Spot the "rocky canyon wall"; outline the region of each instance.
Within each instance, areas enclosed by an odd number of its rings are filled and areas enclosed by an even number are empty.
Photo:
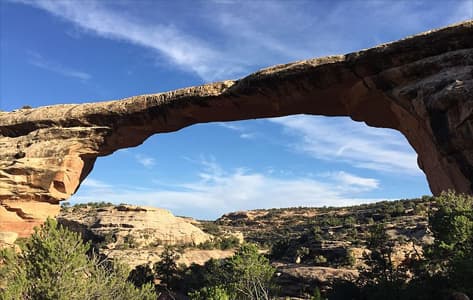
[[[137,146],[153,134],[176,131],[192,124],[219,121],[227,121],[301,114],[333,116],[348,116],[357,121],[363,121],[370,126],[396,129],[404,134],[417,153],[419,166],[425,173],[433,194],[449,189],[472,194],[473,187],[473,20],[445,28],[424,33],[395,42],[350,54],[306,60],[267,68],[240,79],[220,82],[163,93],[138,96],[120,100],[94,103],[58,105],[0,113],[0,239],[16,235],[25,236],[47,216],[57,214],[60,202],[73,194],[92,169],[97,157],[109,155],[118,149]]]

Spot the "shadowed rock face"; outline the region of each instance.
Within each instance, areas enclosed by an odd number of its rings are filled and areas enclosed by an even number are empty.
[[[91,170],[97,157],[108,155],[121,148],[137,146],[153,134],[174,131],[196,123],[238,120],[299,114],[335,116],[348,116],[357,121],[363,121],[370,126],[396,129],[404,134],[417,153],[419,167],[425,172],[432,192],[436,195],[446,188],[472,194],[473,187],[473,20],[443,29],[428,32],[399,41],[351,54],[319,58],[271,67],[259,71],[239,80],[221,82],[163,93],[138,96],[116,101],[82,104],[58,105],[0,113],[0,231],[17,233],[21,236],[26,235],[48,215],[57,215],[59,201],[64,200],[74,193]]]

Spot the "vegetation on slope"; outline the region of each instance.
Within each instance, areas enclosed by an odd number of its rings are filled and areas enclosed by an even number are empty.
[[[383,299],[389,300],[402,299],[449,299],[453,294],[473,296],[473,226],[473,197],[448,192],[432,199],[424,199],[434,204],[427,217],[428,227],[434,238],[434,242],[422,245],[399,261],[394,260],[396,239],[389,235],[385,224],[379,222],[369,226],[366,236],[366,244],[367,250],[363,256],[363,264],[359,267],[360,275],[355,281],[335,280],[331,286],[323,288],[322,293],[317,285],[312,286],[312,296],[305,294],[313,299],[355,299],[360,300]],[[173,282],[173,289],[189,292],[198,299],[205,299],[198,297],[201,293],[207,295],[208,299],[228,299],[223,296],[215,298],[217,294],[231,290],[231,280],[229,283],[226,267],[231,259],[218,261],[212,260],[202,267],[192,266],[176,272]],[[287,286],[277,286],[276,275],[267,281],[267,296],[260,296],[248,299],[266,299],[284,296],[284,290]],[[267,263],[255,261],[251,264],[261,268]],[[249,276],[257,276],[258,272],[247,269]],[[240,296],[233,299],[246,299]],[[255,255],[259,255],[254,247]]]
[[[245,240],[256,243],[263,247],[273,247],[278,241],[296,239],[308,234],[318,235],[318,238],[328,240],[343,240],[355,243],[363,242],[368,234],[368,228],[376,223],[389,223],[407,227],[427,224],[427,209],[435,204],[429,196],[418,199],[411,199],[392,201],[384,201],[371,204],[365,204],[347,207],[324,207],[318,208],[308,207],[286,208],[248,211],[226,214],[214,223],[232,231],[239,229],[245,234]]]
[[[148,265],[137,266],[130,274],[121,267],[99,261],[88,253],[89,245],[81,243],[79,235],[58,227],[55,221],[50,220],[30,238],[26,240],[21,253],[3,250],[0,257],[3,263],[0,268],[1,282],[1,299],[156,299],[152,285],[158,292],[197,300],[204,299],[285,299],[289,286],[280,280],[281,272],[274,266],[277,261],[299,258],[302,266],[313,265],[358,267],[359,277],[348,280],[341,278],[335,279],[327,286],[314,281],[307,290],[300,290],[299,297],[306,299],[349,299],[360,300],[383,299],[449,299],[453,294],[473,297],[473,197],[447,192],[438,197],[382,203],[342,208],[262,210],[235,214],[226,216],[214,223],[201,223],[202,228],[218,236],[232,230],[244,230],[248,239],[258,239],[259,244],[244,244],[238,248],[233,256],[225,259],[211,259],[203,265],[192,264],[187,266],[177,264],[182,247],[167,247],[161,254],[161,259],[152,268]],[[336,255],[321,254],[324,250],[323,243],[325,239],[339,239],[348,243],[340,246],[348,249],[354,245],[365,247],[359,264],[349,255],[345,255],[345,260],[338,260]],[[413,251],[406,252],[404,257],[397,257],[396,248],[407,237],[417,237],[410,231],[418,229],[418,222],[425,223],[425,229],[433,237],[430,241],[411,245]],[[347,229],[353,229],[355,239],[347,240]],[[263,255],[260,247],[269,247],[270,251]],[[258,228],[266,240],[256,235]],[[268,228],[269,224],[273,224],[273,232]],[[279,235],[287,230],[287,236]]]

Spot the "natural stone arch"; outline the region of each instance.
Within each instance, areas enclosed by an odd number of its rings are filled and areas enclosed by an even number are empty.
[[[48,215],[54,215],[59,209],[58,203],[73,194],[92,169],[97,157],[108,155],[121,148],[137,146],[152,134],[175,131],[196,123],[227,121],[301,114],[333,116],[348,116],[357,121],[363,121],[370,126],[396,129],[404,134],[417,153],[419,166],[425,173],[433,194],[449,189],[472,194],[473,188],[473,59],[473,20],[446,28],[425,33],[399,41],[351,54],[319,58],[271,67],[257,72],[239,80],[231,80],[157,94],[145,95],[114,101],[85,104],[58,105],[0,113],[0,204],[0,232],[12,231],[25,235]]]

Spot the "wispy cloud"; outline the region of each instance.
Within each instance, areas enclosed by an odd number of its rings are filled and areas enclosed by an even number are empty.
[[[156,163],[155,159],[149,156],[141,154],[136,154],[135,157],[136,161],[140,164],[147,168],[149,168],[153,167]]]
[[[89,80],[92,76],[85,72],[72,69],[65,66],[57,62],[52,61],[45,58],[41,54],[34,52],[30,51],[26,54],[28,54],[28,61],[30,64],[43,69],[68,77],[76,78],[82,80]]]
[[[195,181],[171,185],[159,184],[159,191],[152,188],[144,189],[112,187],[105,191],[100,187],[100,198],[117,203],[124,202],[155,206],[171,209],[174,213],[198,217],[215,218],[226,212],[246,209],[295,206],[321,206],[325,205],[342,206],[376,201],[380,199],[367,199],[359,196],[360,194],[378,188],[378,183],[376,179],[362,177],[344,172],[335,172],[331,175],[319,180],[303,178],[284,179],[261,173],[248,171],[243,168],[232,170],[226,170],[213,160],[207,161],[203,159],[201,169]],[[96,188],[92,185],[88,184],[73,198],[73,202],[79,202],[98,201]]]
[[[399,38],[425,30],[472,18],[471,0],[461,0],[444,3],[440,1],[371,1],[367,0],[337,1],[329,5],[323,1],[206,1],[194,2],[192,7],[178,7],[179,11],[172,5],[163,5],[159,2],[123,1],[115,2],[90,0],[84,1],[56,0],[16,0],[42,9],[74,24],[86,32],[110,39],[118,40],[148,48],[156,53],[160,61],[166,61],[187,71],[191,71],[205,80],[217,80],[242,75],[256,68],[278,63],[324,55],[344,53]]]
[[[417,155],[401,134],[393,130],[373,128],[346,118],[332,118],[299,115],[272,119],[268,120],[284,127],[285,133],[295,137],[295,142],[289,146],[294,150],[310,155],[317,159],[348,163],[355,167],[414,175],[422,174],[417,165]]]
[[[82,182],[81,186],[83,187],[95,189],[109,189],[113,187],[113,186],[106,183],[102,181],[95,179],[91,178],[87,178]]]
[[[225,128],[236,131],[240,132],[245,130],[244,129],[243,126],[235,124],[236,123],[230,122],[218,122],[217,125],[222,127]]]
[[[25,0],[18,0],[20,2],[41,8],[76,25],[85,30],[103,37],[127,42],[149,48],[168,58],[173,63],[181,67],[188,68],[203,78],[209,79],[216,76],[221,76],[222,73],[234,73],[234,68],[239,69],[238,64],[222,64],[222,54],[215,50],[199,39],[185,33],[173,26],[156,23],[139,22],[140,18],[134,17],[126,14],[121,11],[106,7],[104,2],[96,1],[40,0],[35,1]]]
[[[245,139],[252,139],[256,137],[258,133],[250,131],[249,129],[242,125],[230,122],[218,122],[217,125],[230,130],[234,131],[238,133],[240,138]]]
[[[337,171],[339,172],[328,173],[327,177],[331,178],[343,185],[349,187],[353,190],[357,192],[366,191],[376,189],[379,187],[379,180],[372,178],[367,178],[358,176],[348,173],[344,171]]]
[[[256,134],[257,133],[241,133],[240,136],[240,138],[247,139],[251,139],[255,138]]]

